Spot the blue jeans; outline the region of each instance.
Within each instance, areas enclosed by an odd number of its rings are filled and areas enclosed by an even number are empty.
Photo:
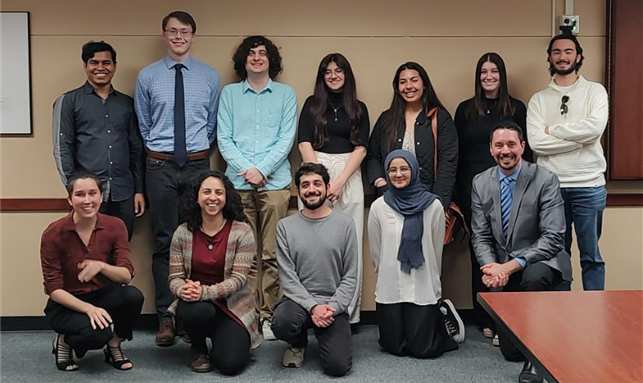
[[[572,236],[571,228],[573,223],[577,239],[580,256],[580,260],[582,271],[583,290],[604,290],[605,280],[605,265],[599,250],[598,242],[601,237],[603,212],[606,205],[606,190],[604,186],[584,188],[561,188],[561,193],[564,201],[566,222],[565,249],[571,254]]]

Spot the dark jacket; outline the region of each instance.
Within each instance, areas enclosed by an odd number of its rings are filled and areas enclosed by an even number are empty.
[[[438,166],[437,176],[434,183],[434,141],[432,131],[431,120],[426,118],[426,112],[422,112],[416,120],[415,133],[415,152],[419,165],[420,181],[428,187],[430,191],[438,196],[445,207],[450,204],[456,175],[458,156],[458,138],[454,123],[450,115],[446,110],[440,109],[437,116],[438,132]],[[369,140],[369,145],[366,160],[366,167],[369,185],[373,186],[375,180],[381,177],[386,179],[384,165],[384,160],[390,151],[402,148],[405,129],[404,123],[401,121],[396,140],[389,149],[382,134],[383,117],[389,112],[385,111],[379,117],[374,127]],[[387,189],[385,187],[375,191],[380,195]]]

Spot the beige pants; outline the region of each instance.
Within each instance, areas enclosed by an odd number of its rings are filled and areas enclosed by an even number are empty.
[[[362,181],[361,170],[357,169],[345,184],[338,200],[334,202],[326,201],[331,208],[336,209],[353,218],[356,228],[358,247],[358,265],[357,288],[348,309],[349,319],[349,324],[360,323],[360,316],[362,289],[363,269],[363,249],[364,203],[364,193]],[[344,169],[351,153],[339,154],[330,154],[315,151],[318,161],[328,169],[331,182],[339,176]],[[298,197],[298,205],[300,210],[303,209],[303,204]]]
[[[276,257],[276,227],[279,220],[286,217],[291,194],[289,189],[272,191],[239,191],[244,208],[244,212],[253,230],[257,246],[257,252],[255,260],[248,274],[248,283],[255,293],[256,306],[262,320],[271,318],[276,304],[282,295],[279,283],[278,267]]]

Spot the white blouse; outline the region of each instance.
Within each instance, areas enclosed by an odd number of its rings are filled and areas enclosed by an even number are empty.
[[[445,228],[444,208],[437,198],[424,212],[424,226],[422,242],[422,249],[425,262],[419,269],[411,269],[411,273],[407,274],[402,271],[400,261],[396,260],[401,240],[401,234],[405,218],[384,202],[384,197],[379,197],[371,206],[368,221],[368,232],[370,255],[377,274],[377,279],[375,291],[375,302],[382,304],[411,303],[419,305],[429,305],[436,304],[441,297],[441,282],[440,278]]]

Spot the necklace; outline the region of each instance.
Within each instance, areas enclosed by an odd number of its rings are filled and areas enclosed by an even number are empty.
[[[219,233],[227,222],[227,221],[228,220],[224,219],[222,224],[221,225],[212,236],[208,235],[203,228],[203,226],[202,225],[201,230],[204,235],[204,240],[207,246],[208,250],[213,250],[214,246],[214,242],[209,239],[215,236]]]
[[[330,105],[334,112],[334,121],[338,121],[337,112],[343,105],[344,104],[341,104],[337,107],[336,107],[331,103],[329,102]]]
[[[487,115],[490,114],[490,110],[494,108],[495,108],[495,107],[498,103],[498,101],[497,101],[492,105],[487,107],[486,113]]]

